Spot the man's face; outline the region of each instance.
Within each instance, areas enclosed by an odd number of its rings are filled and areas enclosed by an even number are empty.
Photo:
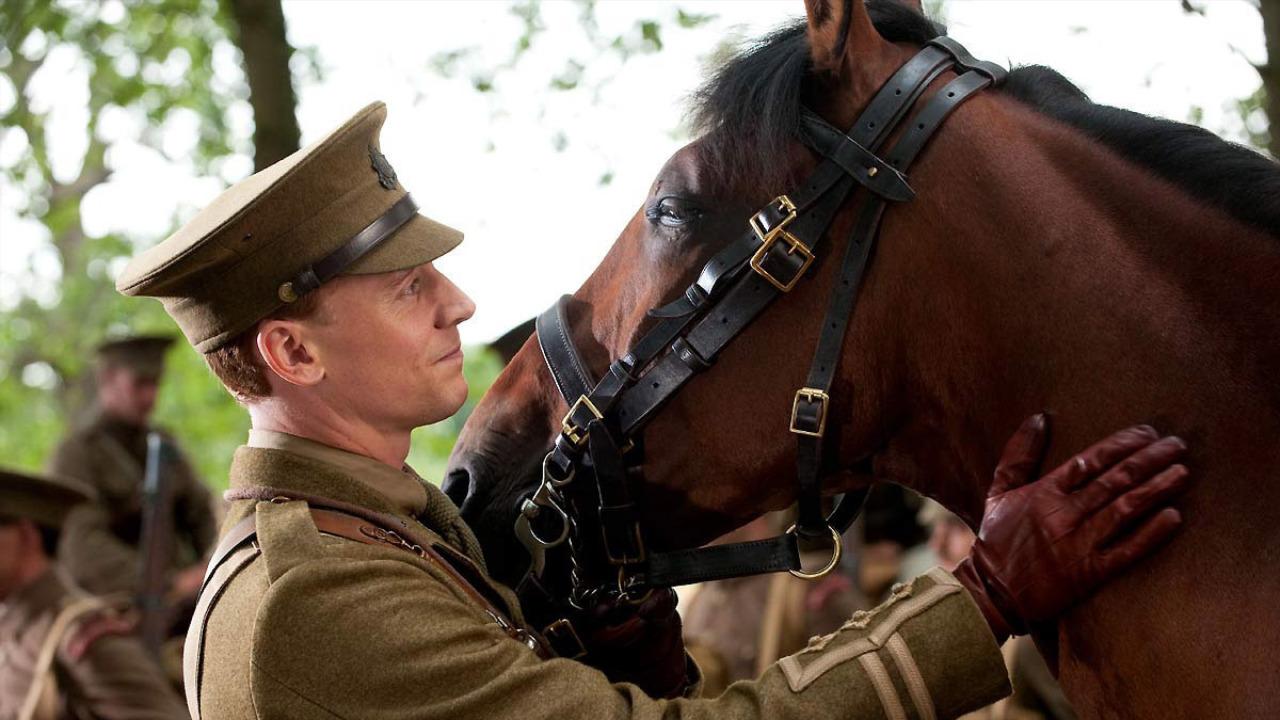
[[[100,371],[98,378],[98,398],[100,406],[110,415],[124,421],[141,426],[147,423],[154,409],[158,387],[158,377],[140,374],[126,367],[120,366],[107,366]]]
[[[344,276],[331,283],[314,318],[308,320],[308,349],[316,355],[325,372],[320,388],[333,406],[387,432],[403,431],[442,420],[454,414],[465,401],[468,389],[462,373],[463,358],[457,325],[473,315],[475,307],[471,300],[429,263],[407,270],[381,274]]]

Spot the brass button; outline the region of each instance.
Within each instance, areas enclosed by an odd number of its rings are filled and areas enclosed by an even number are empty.
[[[278,290],[278,296],[281,301],[287,303],[291,303],[297,300],[298,296],[293,286],[293,282],[286,282],[281,284]]]

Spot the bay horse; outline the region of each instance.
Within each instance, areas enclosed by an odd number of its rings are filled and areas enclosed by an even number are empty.
[[[1197,481],[1181,504],[1186,526],[1172,544],[1035,637],[1057,660],[1060,681],[1079,713],[1088,718],[1265,717],[1280,705],[1280,392],[1280,171],[1274,162],[1194,127],[1094,104],[1067,80],[1045,67],[1015,69],[1000,89],[976,96],[949,119],[909,174],[916,199],[887,211],[848,333],[829,415],[838,450],[826,459],[826,486],[834,493],[892,481],[934,498],[976,527],[1001,445],[1026,415],[1048,408],[1054,417],[1048,468],[1120,426],[1143,421],[1188,440]],[[710,256],[742,230],[746,218],[819,161],[796,137],[802,105],[837,127],[847,127],[888,76],[940,30],[915,9],[886,0],[807,0],[805,21],[781,28],[726,63],[695,98],[694,118],[703,134],[669,159],[607,255],[568,305],[574,341],[597,376],[652,323],[645,310],[673,300]],[[802,385],[836,263],[824,262],[738,336],[710,370],[695,377],[647,426],[641,516],[650,544],[660,548],[694,547],[794,500],[795,446],[787,431],[794,390]],[[558,432],[566,408],[533,340],[523,347],[472,414],[454,451],[445,487],[479,535],[495,577],[514,585],[529,560],[511,534],[517,505],[539,482],[539,461]],[[847,203],[828,229],[834,254],[853,223],[853,203]]]

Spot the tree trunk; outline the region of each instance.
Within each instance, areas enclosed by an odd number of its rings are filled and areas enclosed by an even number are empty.
[[[254,137],[255,152],[254,159],[255,170],[261,170],[297,150],[300,144],[300,131],[296,116],[296,98],[289,64],[293,51],[286,37],[285,21],[280,0],[223,0],[229,15],[234,21],[233,36],[242,54],[255,124]]]
[[[1265,109],[1270,130],[1269,150],[1273,157],[1280,158],[1280,0],[1261,0],[1259,7],[1263,20],[1263,25],[1267,54],[1266,64],[1258,68],[1262,78],[1265,97]]]

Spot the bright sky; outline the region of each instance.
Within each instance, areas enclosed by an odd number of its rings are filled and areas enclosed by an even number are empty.
[[[293,44],[317,47],[324,81],[301,87],[299,112],[304,144],[326,132],[369,101],[381,98],[391,107],[381,143],[384,151],[428,215],[466,231],[467,241],[439,265],[476,299],[479,311],[462,333],[468,343],[489,340],[548,306],[559,294],[575,289],[597,263],[642,201],[654,173],[687,138],[680,130],[684,99],[699,82],[706,56],[728,35],[752,37],[802,12],[801,0],[600,2],[596,10],[602,37],[634,30],[638,18],[662,19],[664,51],[625,60],[592,49],[577,19],[579,5],[557,0],[543,3],[545,29],[514,71],[498,75],[494,92],[481,94],[472,89],[470,72],[509,60],[522,26],[505,2],[285,1],[285,9]],[[1038,0],[1031,2],[948,0],[946,10],[950,32],[979,57],[1007,64],[1041,63],[1057,68],[1100,102],[1185,121],[1192,106],[1202,107],[1204,126],[1236,140],[1243,136],[1239,121],[1224,109],[1257,89],[1260,79],[1250,63],[1265,60],[1260,16],[1248,0],[1209,0],[1204,17],[1184,14],[1177,0]],[[111,154],[115,177],[86,198],[83,217],[90,234],[121,230],[145,245],[160,241],[176,219],[185,220],[229,182],[252,170],[248,157],[237,158],[223,168],[223,179],[197,178],[189,165],[125,141]],[[0,186],[0,308],[24,291],[55,299],[57,264],[39,253],[42,226],[15,219],[16,188]],[[36,106],[53,108],[55,167],[64,178],[74,176],[83,146],[83,68],[68,57],[52,59],[38,85]],[[162,130],[166,152],[175,159],[190,153],[193,119],[181,117]],[[570,58],[587,64],[582,83],[597,92],[548,90],[550,79],[563,74]],[[443,51],[473,49],[449,79],[431,69],[431,59]],[[110,137],[137,136],[138,122],[122,113],[104,125]],[[25,152],[25,140],[8,132],[0,137],[0,165]],[[696,29],[679,29],[674,21],[677,8],[717,18]],[[241,102],[234,115],[243,136],[250,132],[248,108]],[[12,102],[12,88],[0,79],[0,109]],[[225,77],[234,77],[234,56],[221,57]],[[614,177],[606,187],[598,183],[606,172]]]

